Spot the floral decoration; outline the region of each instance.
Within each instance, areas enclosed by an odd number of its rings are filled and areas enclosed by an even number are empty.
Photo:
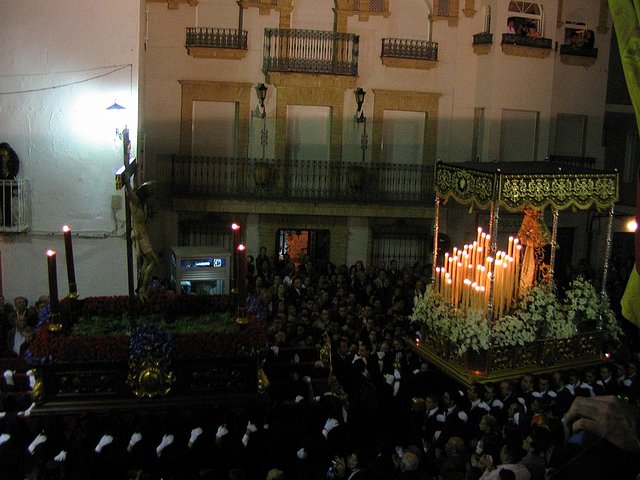
[[[610,339],[618,339],[622,332],[614,313],[610,308],[608,298],[599,296],[592,284],[580,277],[572,281],[563,301],[559,299],[553,289],[545,284],[537,284],[528,289],[511,313],[498,318],[490,325],[486,318],[485,312],[480,310],[462,311],[451,308],[430,284],[424,294],[416,295],[414,303],[414,309],[410,317],[411,321],[425,327],[428,332],[442,339],[448,340],[456,353],[461,354],[470,350],[476,351],[485,350],[492,346],[524,346],[540,339],[565,339],[576,335],[581,325],[588,326],[589,330],[602,329]]]
[[[498,346],[523,346],[536,340],[536,330],[533,324],[525,320],[522,315],[514,314],[502,316],[499,320],[493,327],[491,332],[492,338],[492,343]]]

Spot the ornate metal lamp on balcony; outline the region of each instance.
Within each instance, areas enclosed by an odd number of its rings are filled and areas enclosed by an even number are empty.
[[[364,99],[367,92],[359,86],[354,92],[356,100],[357,106],[356,117],[356,123],[363,123],[363,132],[361,136],[362,162],[363,164],[365,162],[366,150],[368,146],[367,120],[364,114],[363,107]]]
[[[265,103],[268,87],[263,83],[261,83],[256,86],[256,91],[260,109],[261,111],[262,124],[261,135],[262,157],[261,162],[257,162],[254,174],[254,178],[256,185],[263,186],[267,185],[271,181],[272,171],[271,166],[265,162],[266,154],[266,149],[268,142],[268,132],[266,124],[266,112]]]

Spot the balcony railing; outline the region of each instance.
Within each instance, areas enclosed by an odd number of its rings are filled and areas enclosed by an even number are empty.
[[[384,38],[382,41],[382,57],[393,57],[428,60],[438,60],[438,43],[429,41],[393,38]]]
[[[479,45],[492,44],[493,42],[493,34],[488,32],[482,32],[473,35],[473,40],[472,44],[475,45]]]
[[[433,182],[432,167],[420,165],[343,163],[335,164],[324,161],[295,161],[283,162],[242,158],[195,157],[167,155],[159,157],[157,177],[160,189],[173,198],[206,198],[291,201],[377,203],[385,203],[394,205],[427,203],[433,201]]]
[[[275,72],[319,73],[339,75],[357,75],[358,71],[359,36],[352,34],[327,31],[291,29],[265,29],[263,67],[264,73]]]
[[[197,27],[188,27],[186,31],[186,47],[205,47],[214,48],[247,49],[247,31],[240,31],[236,29],[213,28]]]
[[[550,38],[536,37],[529,37],[516,34],[504,33],[502,36],[502,44],[510,44],[514,45],[531,47],[543,49],[552,49],[552,41]]]
[[[0,233],[14,233],[26,231],[30,226],[31,219],[29,183],[25,180],[0,180]]]
[[[570,45],[560,45],[560,54],[563,55],[579,56],[584,57],[597,58],[598,52],[598,48],[593,48],[585,49],[581,47],[578,47]]]
[[[575,156],[557,155],[550,155],[549,160],[553,162],[557,162],[579,167],[592,168],[596,168],[596,158],[594,157]]]

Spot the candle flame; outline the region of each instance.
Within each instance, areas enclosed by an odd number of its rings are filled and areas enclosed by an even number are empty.
[[[46,255],[50,257],[54,256],[56,255],[56,251],[49,249],[48,251],[47,249]]]
[[[62,227],[62,231],[65,233],[71,232],[71,228],[67,225],[65,225]]]

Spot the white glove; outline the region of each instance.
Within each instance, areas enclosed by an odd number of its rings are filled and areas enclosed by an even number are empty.
[[[279,351],[279,347],[277,346],[271,346],[270,348],[276,357],[277,356],[278,356]]]
[[[174,440],[174,436],[170,434],[168,435],[165,434],[161,442],[156,449],[157,456],[159,457],[164,449],[168,446],[172,444]]]
[[[31,389],[33,389],[35,385],[36,381],[35,375],[35,371],[32,369],[31,369],[26,372],[26,373],[29,379],[29,385]]]
[[[132,434],[132,435],[129,442],[129,447],[133,448],[136,444],[142,440],[142,435],[140,432],[136,432]]]
[[[220,439],[224,436],[228,434],[228,430],[226,426],[224,425],[220,425],[217,430],[216,435],[216,439]]]
[[[401,379],[401,375],[399,370],[398,369],[394,369],[394,373],[393,375],[396,380],[400,380]]]
[[[446,418],[444,414],[439,414],[437,415],[436,416],[436,420],[439,422],[444,423]]]
[[[14,379],[14,371],[10,370],[7,370],[3,373],[6,385],[11,386],[15,386]]]
[[[303,377],[303,381],[306,383],[311,384],[311,377],[307,375],[306,375],[304,376]]]
[[[304,397],[300,395],[297,395],[295,398],[295,403],[299,403],[303,401],[304,399]]]
[[[113,442],[113,437],[110,435],[104,434],[96,446],[94,450],[97,453],[101,453],[102,449]]]
[[[297,452],[297,456],[300,460],[304,460],[307,456],[307,453],[304,447],[302,448],[300,448]]]
[[[392,385],[394,382],[394,376],[391,374],[385,374],[384,377],[386,383],[390,385]]]
[[[54,461],[59,462],[66,460],[67,453],[65,450],[61,450],[59,454],[54,457]]]
[[[191,430],[191,432],[189,442],[188,442],[190,446],[194,444],[197,440],[199,436],[203,433],[202,427],[198,427]]]
[[[27,417],[31,415],[30,414],[33,408],[35,407],[35,403],[32,403],[26,410],[18,412],[17,415],[18,416],[20,417],[25,416]]]
[[[249,421],[247,425],[247,430],[252,433],[258,432],[257,431],[257,426]]]
[[[400,386],[400,382],[396,382],[393,386],[393,395],[394,397],[398,394]]]
[[[35,450],[37,446],[47,441],[47,437],[43,433],[39,433],[35,438],[28,447],[28,449],[31,455],[33,455]]]
[[[396,446],[395,449],[396,455],[400,458],[402,458],[404,454],[403,448],[400,446]]]
[[[377,352],[377,355],[379,360],[383,360],[385,356],[385,352],[383,351],[379,352]]]
[[[339,425],[338,419],[330,418],[326,420],[322,433],[325,438],[328,438],[328,434],[336,427]]]
[[[324,367],[324,364],[322,360],[316,360],[314,364],[315,369],[316,368],[320,368]]]
[[[7,433],[3,433],[1,434],[0,435],[0,445],[4,444],[5,443],[10,440],[11,436],[11,435]]]
[[[300,362],[300,358],[298,353],[295,353],[293,357],[292,363],[297,364]]]

